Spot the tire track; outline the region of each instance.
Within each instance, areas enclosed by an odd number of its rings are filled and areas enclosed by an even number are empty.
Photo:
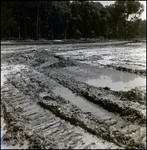
[[[11,84],[11,83],[7,82],[2,88],[1,95],[2,93],[2,100],[3,106],[7,107],[7,109],[11,109],[15,112],[19,107],[20,113],[19,111],[17,112],[24,123],[24,126],[26,126],[30,128],[30,132],[34,131],[38,133],[38,135],[43,135],[43,137],[52,137],[58,144],[59,148],[75,148],[77,147],[82,148],[86,147],[87,148],[102,148],[106,146],[107,144],[112,146],[112,148],[118,146],[116,146],[112,143],[107,142],[104,144],[102,143],[106,140],[98,139],[97,137],[90,134],[88,132],[77,126],[72,125],[68,122],[60,118],[55,116],[51,111],[47,110],[44,109],[37,104],[37,100],[32,99],[32,97],[28,95],[25,95],[23,91],[23,86],[20,85],[24,83],[19,81],[17,77],[17,81],[19,82],[18,88]],[[85,136],[86,136],[91,140],[87,141],[86,142]],[[10,104],[6,106],[5,104]],[[26,91],[27,87],[25,87]],[[24,76],[23,79],[25,80]],[[20,119],[15,118],[19,120]],[[12,121],[15,122],[15,120]]]
[[[19,65],[15,66],[12,65],[6,75],[8,79],[5,83],[5,89],[2,93],[4,94],[3,99],[3,105],[6,105],[7,111],[12,110],[16,111],[18,116],[22,118],[22,121],[26,127],[26,129],[33,138],[29,142],[30,147],[28,148],[38,148],[41,144],[44,148],[48,148],[48,145],[42,143],[44,139],[49,138],[53,139],[51,144],[55,148],[58,144],[58,148],[102,148],[106,149],[114,148],[118,148],[115,143],[121,145],[122,147],[131,146],[131,148],[137,146],[139,140],[139,147],[144,147],[144,143],[146,135],[143,135],[144,129],[143,127],[136,128],[136,126],[125,122],[108,112],[99,108],[95,110],[92,106],[92,103],[90,102],[88,107],[87,103],[83,102],[76,103],[77,107],[76,107],[67,101],[71,101],[73,104],[77,99],[79,100],[83,96],[76,96],[72,93],[72,89],[68,89],[62,86],[58,83],[58,79],[52,79],[46,75],[49,73],[40,67],[33,68]],[[45,61],[40,56],[40,53],[36,52],[38,58],[31,61],[40,64]],[[104,138],[103,133],[110,138],[114,144],[100,138]],[[93,116],[99,119],[98,127],[98,128],[94,125]],[[76,118],[78,122],[83,121],[78,127],[76,122],[73,123],[74,118]],[[97,133],[100,133],[98,137],[94,136],[92,131],[91,135],[91,129]],[[84,111],[87,112],[87,119],[83,118],[83,112]],[[17,115],[13,120],[13,116],[10,122],[16,122],[17,119]],[[67,113],[69,107],[74,108],[72,112]],[[66,82],[65,85],[71,84],[65,77]],[[119,136],[120,132],[124,135],[125,140],[120,138],[124,137],[120,135]],[[38,141],[36,135],[39,136],[40,143]],[[121,144],[122,140],[127,143]],[[79,110],[78,107],[82,109],[83,111],[80,111]],[[54,94],[52,96],[51,94],[53,90]],[[40,72],[36,71],[40,69]],[[92,93],[94,91],[88,91]],[[102,95],[104,99],[106,97]],[[114,141],[112,139],[114,135]],[[126,142],[130,142],[131,140],[131,144]],[[72,88],[75,89],[74,85]],[[33,144],[30,142],[33,141]],[[103,125],[99,125],[101,123]],[[135,138],[135,142],[133,141]]]
[[[105,112],[107,112],[107,113],[105,114],[102,113],[102,115],[101,116],[99,116],[100,118],[97,119],[102,123],[103,122],[104,124],[107,125],[108,127],[103,127],[101,126],[101,127],[99,125],[100,130],[102,134],[106,132],[106,135],[108,134],[108,136],[114,137],[113,136],[116,136],[114,140],[115,141],[115,143],[119,143],[120,144],[122,142],[123,144],[133,146],[131,143],[133,143],[133,141],[132,140],[134,140],[134,136],[133,137],[131,137],[132,134],[130,133],[128,134],[128,131],[127,130],[125,130],[125,127],[127,127],[131,129],[132,126],[130,126],[130,123],[128,123],[122,120],[120,117],[118,117],[115,115],[112,116],[112,114],[111,113],[108,113],[106,110]],[[41,96],[43,98],[51,94],[48,93],[48,85],[52,85],[49,90],[51,90],[52,91],[55,87],[64,87],[59,84],[55,81],[49,77],[43,74],[44,74],[36,71],[34,72],[32,71],[33,73],[30,72],[30,73],[24,74],[22,76],[20,76],[20,79],[17,78],[17,80],[20,80],[21,82],[18,81],[16,82],[16,80],[12,79],[12,83],[14,83],[14,80],[17,84],[15,85],[25,93],[23,90],[23,88],[21,88],[22,86],[26,84],[28,85],[28,87],[30,87],[30,84],[34,91],[33,95],[35,95],[37,91],[38,95],[43,95]],[[42,104],[48,105],[49,106],[49,110],[51,110],[52,112],[56,114],[60,114],[58,117],[61,117],[63,112],[64,113],[64,110],[62,110],[62,105],[60,105],[60,102],[58,102],[58,100],[56,101],[56,100],[50,100],[48,101],[50,104],[49,105],[45,101]],[[67,89],[67,88],[65,88],[66,90],[65,90],[66,92],[64,93],[64,91],[61,92],[62,93],[63,92],[63,94],[61,96],[66,95],[68,93],[70,94],[68,96],[72,98],[70,90]],[[35,84],[32,84],[31,81],[31,76],[33,76],[33,82],[35,82]],[[63,109],[65,109],[66,110],[69,106],[65,106],[65,107],[63,106]],[[39,96],[35,100],[36,102],[38,101],[37,99],[40,98]],[[22,82],[21,77],[25,80]],[[138,146],[138,141],[136,141],[136,143],[137,145],[136,146]],[[66,97],[64,97],[66,99],[66,101],[68,101],[68,99]],[[68,121],[72,122],[71,118],[70,120],[68,119]],[[41,82],[43,78],[44,82],[43,83]],[[85,129],[89,132],[87,129],[87,127],[83,129]],[[75,97],[73,97],[73,100],[75,100]],[[144,128],[141,133],[144,132]],[[100,134],[100,137],[104,137]],[[138,140],[141,135],[138,136]],[[121,138],[125,141],[121,141]],[[94,129],[94,126],[92,127],[93,128],[93,130],[96,130]],[[123,130],[124,127],[124,132],[121,131]],[[59,101],[61,101],[61,99],[59,99]],[[59,109],[61,107],[61,111]],[[49,106],[51,104],[53,107],[52,106]],[[57,94],[57,91],[55,92]],[[77,99],[77,96],[76,96],[76,99]],[[116,120],[117,120],[117,123],[116,123]],[[134,127],[137,125],[134,125]],[[114,135],[111,135],[111,134],[114,134]],[[130,143],[127,142],[130,141]],[[28,80],[30,78],[30,80]],[[18,84],[17,82],[19,82]],[[38,88],[39,86],[40,88]],[[47,90],[45,90],[47,88]],[[90,104],[92,104],[91,102]],[[110,118],[112,118],[111,120]],[[84,123],[84,125],[86,124]],[[98,131],[98,133],[100,132]],[[125,140],[123,138],[125,138]],[[29,93],[26,93],[29,94]],[[62,104],[62,101],[61,104]],[[43,106],[45,108],[46,106],[45,107]],[[63,119],[64,117],[62,118]],[[82,125],[79,125],[82,126]],[[138,135],[138,134],[135,134]],[[144,143],[144,142],[141,142]],[[90,132],[91,133],[91,131]]]

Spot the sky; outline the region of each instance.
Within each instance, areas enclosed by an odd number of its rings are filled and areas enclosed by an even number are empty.
[[[139,1],[140,3],[144,5],[144,12],[142,12],[142,14],[140,18],[143,20],[145,19],[146,21],[146,1]],[[100,2],[102,5],[103,3],[103,6],[109,5],[114,3],[116,1],[97,1]]]

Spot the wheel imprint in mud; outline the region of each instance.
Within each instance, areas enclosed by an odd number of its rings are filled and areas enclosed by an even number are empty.
[[[56,141],[61,141],[59,145],[58,146],[61,148],[73,148],[77,147],[82,148],[86,147],[87,148],[97,147],[97,142],[98,138],[93,138],[90,134],[85,132],[82,128],[71,125],[67,122],[57,117],[48,110],[43,109],[38,105],[35,102],[31,101],[32,97],[25,99],[25,97],[30,97],[22,93],[26,90],[23,91],[23,85],[20,85],[20,83],[23,84],[23,82],[19,82],[19,78],[17,76],[16,80],[17,79],[19,85],[16,84],[15,87],[9,83],[8,82],[7,86],[5,81],[5,89],[2,89],[2,104],[5,110],[5,116],[4,118],[9,122],[8,124],[14,125],[10,122],[15,122],[19,120],[20,122],[25,122],[26,126],[28,126],[28,128],[22,129],[23,132],[26,131],[25,134],[26,139],[28,139],[30,148],[36,148],[34,147],[41,148],[47,147],[50,145],[54,149],[57,145],[57,143],[53,146],[54,140]],[[9,132],[4,136],[4,140],[10,140],[13,145],[15,145],[16,141],[12,141],[8,138],[10,133],[14,133],[13,138],[18,140],[18,141],[22,141],[21,137],[16,137],[15,132],[17,132],[20,134],[24,134],[19,132],[21,132],[21,126],[25,126],[21,124],[19,125],[15,126],[17,125],[12,126],[12,131],[10,127]],[[43,137],[51,137],[54,139],[53,141],[52,139],[47,142],[49,145],[44,145],[41,141],[45,138]],[[103,140],[99,139],[99,146],[104,147]],[[38,145],[35,140],[34,142],[35,137],[40,135],[42,136],[38,139]],[[110,145],[108,141],[108,147],[113,147],[111,148],[118,147],[113,144],[111,144]],[[84,137],[86,135],[90,138],[94,140],[89,140],[89,143]],[[19,92],[19,95],[15,94],[14,95],[15,91]],[[10,118],[8,116],[9,112],[11,114]],[[16,119],[11,118],[14,114],[15,118]],[[90,144],[91,141],[95,141],[93,145],[93,143]],[[21,121],[18,119],[23,118],[23,120]],[[18,102],[22,101],[22,103],[21,104]],[[32,102],[29,105],[28,102]],[[14,129],[17,127],[18,126],[18,129]],[[21,78],[23,76],[20,76],[20,80]],[[24,107],[24,103],[25,105],[26,103],[25,108]],[[5,97],[7,94],[7,98]],[[41,142],[41,146],[39,144]],[[22,91],[19,90],[22,89]],[[15,115],[18,114],[18,116]],[[41,133],[39,131],[41,130]],[[65,138],[62,137],[65,136]],[[37,131],[37,135],[36,134]]]
[[[146,135],[144,134],[146,121],[144,113],[140,111],[145,109],[145,98],[141,94],[138,102],[134,97],[139,95],[133,95],[133,90],[127,93],[120,92],[116,93],[108,89],[104,89],[94,88],[83,83],[78,82],[74,79],[59,75],[55,70],[54,74],[47,72],[59,67],[61,69],[70,65],[76,65],[76,63],[61,57],[58,62],[58,57],[51,56],[53,63],[46,63],[50,60],[46,57],[43,61],[44,54],[43,56],[39,51],[33,51],[35,58],[25,55],[29,66],[15,70],[17,67],[13,70],[13,65],[9,70],[9,74],[5,77],[9,79],[5,83],[2,89],[2,104],[4,112],[4,117],[7,122],[7,126],[10,128],[6,134],[7,140],[11,133],[19,142],[11,141],[14,144],[22,142],[21,136],[17,138],[16,134],[17,132],[25,137],[29,142],[28,144],[30,148],[71,148],[95,148],[100,147],[105,148],[114,148],[119,146],[129,148],[135,147],[140,148],[146,147],[145,142]],[[84,97],[92,101],[97,99],[101,108],[103,101],[107,112],[108,107],[113,108],[116,106],[114,110],[118,107],[118,114],[122,114],[123,118],[130,113],[125,122],[122,118],[122,122],[117,118],[113,120],[110,116],[102,115],[99,119],[96,113],[96,117],[93,112],[89,113],[83,112],[84,110],[77,108],[81,105],[75,105],[74,103],[76,99],[74,93],[79,94],[79,98]],[[70,97],[73,91],[73,97],[68,98],[63,95],[69,94]],[[120,107],[123,110],[130,109],[124,113],[120,112]],[[65,89],[62,92],[55,90],[58,86],[60,90]],[[116,101],[113,101],[117,96],[121,98]],[[99,136],[92,138],[92,134],[100,135]],[[138,119],[137,115],[142,118],[142,122]],[[106,99],[105,95],[110,95],[110,98]],[[15,61],[11,61],[19,64],[19,60]],[[26,130],[22,124],[22,121],[26,126]],[[89,144],[85,136],[90,139]],[[86,109],[86,104],[84,104],[83,109]],[[60,137],[64,136],[65,141]],[[48,141],[43,142],[43,138]],[[48,56],[51,54],[45,52]],[[20,124],[16,124],[16,122],[20,122]],[[104,140],[106,144],[102,144]],[[32,59],[31,63],[28,61]],[[76,119],[77,124],[74,123]],[[25,52],[21,55],[24,56]],[[8,114],[12,114],[9,117]],[[130,123],[134,121],[136,123]],[[9,127],[11,123],[12,127]],[[133,115],[131,119],[131,114]],[[22,61],[22,63],[26,63]]]

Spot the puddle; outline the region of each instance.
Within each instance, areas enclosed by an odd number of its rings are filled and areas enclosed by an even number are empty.
[[[134,74],[126,72],[111,69],[99,68],[94,68],[90,69],[85,67],[77,68],[79,67],[71,67],[65,68],[66,71],[65,76],[68,72],[70,77],[71,76],[72,76],[77,80],[81,82],[84,82],[90,85],[92,85],[96,87],[108,87],[112,89],[110,90],[119,91],[127,91],[132,89],[133,88],[137,87],[141,87],[144,89],[146,89],[146,78],[145,76],[141,76]]]
[[[112,119],[117,120],[122,126],[124,123],[124,121],[117,115],[110,112],[91,102],[90,102],[84,98],[79,96],[78,96],[71,91],[67,88],[64,87],[60,85],[60,86],[54,88],[53,91],[55,94],[59,95],[63,98],[68,101],[68,100],[72,103],[79,107],[83,112],[89,112],[93,114],[95,116],[101,119],[105,119],[107,120]]]
[[[127,91],[133,89],[131,88],[139,87],[141,86],[146,87],[146,77],[141,77],[133,74],[127,73],[116,71],[109,71],[109,72],[106,76],[106,74],[101,75],[96,78],[91,78],[86,81],[87,84],[92,85],[98,87],[106,87],[106,86],[110,88],[112,89],[110,90],[119,91]]]

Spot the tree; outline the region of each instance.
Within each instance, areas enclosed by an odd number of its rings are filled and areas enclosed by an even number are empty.
[[[57,27],[57,28],[61,34],[61,37],[66,39],[68,27],[69,27],[69,22],[71,18],[71,10],[69,6],[70,4],[69,2],[65,1],[59,2],[59,1],[55,3],[54,3],[56,14],[55,20],[56,18],[56,23],[54,23],[55,27]]]
[[[35,1],[35,4],[37,9],[36,12],[37,10],[36,17],[36,39],[38,39],[38,35],[39,29],[38,31],[39,25],[39,8],[41,4],[41,1]]]
[[[26,25],[26,21],[27,23],[26,18],[27,3],[27,1],[22,1],[24,2],[20,1],[12,1],[12,4],[11,9],[13,13],[12,12],[12,17],[15,18],[13,19],[17,21],[18,31],[18,36],[20,40],[21,36],[23,36],[24,33],[25,38],[27,38]],[[21,24],[22,21],[24,26],[22,26],[22,22]]]
[[[101,13],[100,17],[101,23],[102,24],[101,29],[104,37],[107,38],[108,38],[109,28],[109,19],[110,15],[108,11],[104,8],[100,10],[100,15]]]
[[[5,38],[4,37],[8,38],[12,36],[14,37],[16,36],[17,28],[18,30],[17,23],[14,19],[13,16],[13,12],[11,8],[12,8],[13,4],[11,1],[1,1],[1,38]]]
[[[141,20],[139,31],[140,35],[140,37],[146,37],[146,20]]]
[[[92,11],[91,11],[93,18],[92,19],[91,26],[92,24],[92,29],[94,32],[94,37],[97,37],[102,36],[101,31],[101,13],[100,13],[103,8],[104,8],[102,4],[98,2],[93,3],[95,2],[91,2],[92,7]]]
[[[80,2],[76,1],[74,1],[70,4],[71,12],[71,18],[69,24],[69,33],[70,37],[75,38],[77,39],[81,37],[82,35],[80,30],[83,19],[82,21],[82,19],[80,11],[81,13],[80,9],[81,10],[80,6]]]
[[[130,17],[128,16],[134,14],[138,15],[138,17],[140,16],[144,9],[142,4],[140,2],[134,1],[116,1],[114,5],[115,5],[114,11],[117,15],[117,23],[116,32],[120,34],[117,34],[122,36],[122,32],[120,31],[123,31],[123,37],[126,38],[126,27],[127,19]]]
[[[41,1],[1,1],[1,38],[7,37],[8,38],[12,37],[23,38],[44,38],[51,39],[81,38],[79,37],[88,38],[95,38],[101,36],[108,38],[128,38],[136,36],[136,35],[141,36],[146,35],[142,33],[146,30],[142,29],[146,26],[145,21],[139,20],[139,17],[143,11],[143,6],[137,1],[117,1],[112,5],[104,7],[101,3],[97,2],[87,1]],[[133,19],[129,20],[130,16]]]

